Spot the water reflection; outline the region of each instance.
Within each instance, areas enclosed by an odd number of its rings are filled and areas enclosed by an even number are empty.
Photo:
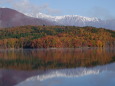
[[[20,69],[26,70],[41,69],[45,69],[66,68],[85,67],[89,67],[93,66],[106,64],[115,61],[115,49],[111,48],[79,48],[77,49],[38,49],[20,50],[0,50],[0,67],[3,68]]]
[[[68,86],[73,85],[71,86],[76,86],[76,84],[79,86],[115,86],[115,63],[112,62],[115,62],[115,49],[113,48],[79,48],[77,49],[28,49],[24,50],[20,49],[16,50],[0,50],[0,86],[46,86]],[[107,63],[114,63],[112,64],[106,65],[104,64],[109,64]],[[104,65],[102,66],[96,66],[98,65]]]
[[[33,71],[28,71],[16,70],[2,69],[0,69],[0,86],[13,86],[23,81],[29,77],[35,76],[36,75],[45,73],[46,71],[39,70]]]
[[[77,86],[75,85],[82,86],[115,86],[115,67],[114,69],[115,63],[112,64],[111,64],[103,66],[99,66],[91,68],[83,68],[69,69],[53,70],[49,72],[47,72],[44,74],[39,75],[31,77],[20,83],[15,86],[71,86],[69,85],[73,86]]]

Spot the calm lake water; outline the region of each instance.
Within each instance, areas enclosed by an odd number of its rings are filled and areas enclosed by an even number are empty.
[[[7,50],[0,50],[0,86],[71,86],[115,86],[115,49],[113,48],[86,48],[66,49],[58,49],[55,48],[51,49],[29,49],[21,50],[23,49],[11,50],[13,49]]]

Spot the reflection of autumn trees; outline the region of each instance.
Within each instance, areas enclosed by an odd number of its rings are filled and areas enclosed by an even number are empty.
[[[56,68],[64,68],[81,67],[88,67],[97,65],[101,65],[109,63],[115,61],[115,53],[114,49],[106,49],[100,48],[90,49],[86,48],[84,49],[78,48],[80,49],[48,49],[32,50],[15,50],[17,51],[12,50],[0,51],[0,67],[5,68],[23,69],[39,69]]]
[[[101,28],[87,27],[83,27],[65,26],[24,26],[20,27],[16,27],[4,29],[0,29],[0,48],[50,48],[54,47],[59,48],[68,48],[85,47],[114,47],[115,45],[115,31],[105,29]]]

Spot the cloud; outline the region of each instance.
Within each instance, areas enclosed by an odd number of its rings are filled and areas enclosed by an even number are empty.
[[[93,17],[97,17],[103,19],[113,19],[114,17],[108,9],[100,7],[95,7],[91,9],[88,13],[91,13],[89,15]]]
[[[37,13],[42,12],[49,14],[53,14],[51,15],[56,14],[57,14],[61,12],[60,10],[51,8],[50,7],[46,2],[46,4],[38,5],[31,2],[29,1],[31,0],[3,0],[5,1],[0,1],[0,4],[6,4],[10,5],[10,7],[24,13],[32,13],[36,15]]]

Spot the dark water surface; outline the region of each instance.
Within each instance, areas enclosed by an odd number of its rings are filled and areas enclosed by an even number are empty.
[[[22,50],[24,49],[12,50],[14,49],[6,50],[0,50],[0,86],[71,86],[77,86],[75,85],[82,86],[115,86],[115,49],[113,48],[86,48],[66,49],[58,49],[54,48],[52,49],[28,49]]]

